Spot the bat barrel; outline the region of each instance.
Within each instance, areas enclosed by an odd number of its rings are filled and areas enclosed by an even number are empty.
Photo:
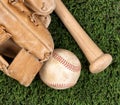
[[[87,34],[79,24],[76,20],[71,14],[65,6],[61,0],[56,0],[56,7],[55,11],[56,13],[59,17],[66,27],[81,49],[88,60],[90,64],[90,67],[89,68],[92,73],[97,73],[104,70],[107,66],[108,67],[112,60],[112,59],[111,55],[107,54],[104,54],[102,51],[93,41]]]

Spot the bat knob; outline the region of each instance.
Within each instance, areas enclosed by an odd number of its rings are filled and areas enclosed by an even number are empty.
[[[104,70],[105,69],[111,64],[112,60],[112,56],[109,54],[103,54],[103,55],[96,59],[89,67],[91,73],[98,73]]]

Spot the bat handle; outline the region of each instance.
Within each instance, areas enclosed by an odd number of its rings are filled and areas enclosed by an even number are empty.
[[[61,0],[56,0],[56,7],[55,11],[56,13],[64,24],[75,40],[81,49],[88,60],[90,64],[89,68],[92,73],[97,73],[102,71],[108,67],[112,61],[112,56],[109,54],[104,54],[102,51],[92,40],[82,28],[72,15],[65,6]]]

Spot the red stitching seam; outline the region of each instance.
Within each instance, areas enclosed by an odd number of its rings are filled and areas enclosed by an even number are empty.
[[[47,85],[55,88],[68,88],[73,86],[77,83],[69,83],[65,84],[61,83],[49,83],[45,82]]]
[[[79,72],[80,70],[80,66],[75,66],[68,62],[66,61],[68,60],[66,60],[62,57],[56,53],[54,51],[53,55],[54,59],[55,59],[65,66],[66,68],[74,72]]]

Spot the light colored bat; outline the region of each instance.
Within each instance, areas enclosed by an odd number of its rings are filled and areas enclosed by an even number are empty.
[[[79,24],[71,14],[65,6],[61,0],[55,0],[56,2],[56,7],[55,11],[56,13],[64,24],[71,34],[72,36],[75,40],[79,46],[80,47],[87,58],[90,64],[89,68],[92,73],[97,73],[103,71],[105,69],[111,64],[112,60],[112,56],[109,54],[104,54],[102,51],[92,40],[82,28]]]

